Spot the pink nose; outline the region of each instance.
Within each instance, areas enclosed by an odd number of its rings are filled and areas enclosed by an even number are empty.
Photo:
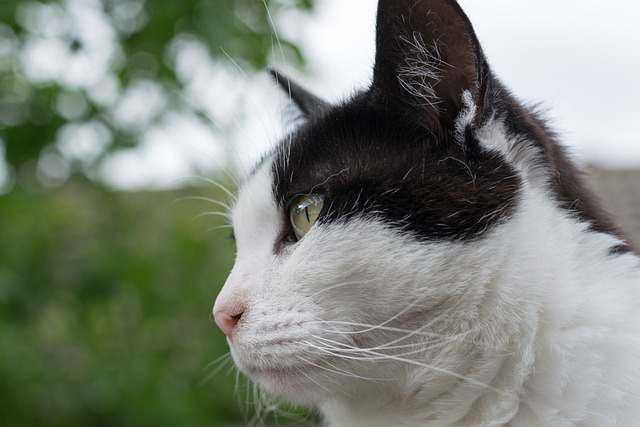
[[[214,318],[217,325],[228,338],[231,338],[234,330],[236,326],[240,320],[243,313],[242,312],[234,314],[231,314],[225,310],[221,310],[214,312]]]

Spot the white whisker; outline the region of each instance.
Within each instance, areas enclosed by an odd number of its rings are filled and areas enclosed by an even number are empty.
[[[213,211],[209,211],[198,214],[191,220],[194,221],[200,218],[208,216],[217,216],[227,219],[225,220],[229,220],[229,214],[226,212]]]
[[[230,353],[226,353],[213,361],[206,365],[205,369],[213,369],[198,382],[198,386],[202,386],[207,383],[222,371],[225,367],[228,368],[228,373],[230,373],[234,368],[233,362]]]
[[[263,5],[267,14],[268,19],[271,26],[273,36],[275,36],[280,53],[283,63],[286,67],[286,59],[280,38],[279,36],[270,11],[266,0],[263,0]]]
[[[331,290],[354,284],[354,282],[339,282],[333,285],[319,290],[310,295],[310,298],[313,298],[320,294],[325,293]]]
[[[332,393],[333,392],[326,387],[313,378],[311,377],[307,374],[300,368],[297,368],[297,371],[308,379],[312,382],[320,387],[326,391],[330,393]]]
[[[361,349],[354,347],[332,340],[320,337],[315,338],[333,345],[334,346],[325,348],[325,350],[330,350],[332,355],[346,359],[370,361],[380,361],[378,360],[394,361],[417,366],[448,375],[474,385],[499,393],[505,392],[492,386],[469,377],[441,367],[405,357],[410,356],[424,351],[423,349],[399,354],[386,354],[367,349]],[[353,350],[353,353],[364,353],[361,355],[355,355],[343,354],[342,351],[347,349]],[[340,350],[340,353],[333,352],[333,350]]]
[[[221,225],[215,226],[204,230],[203,232],[205,233],[209,233],[220,229],[231,229],[232,231],[233,227],[229,224],[223,224]]]
[[[255,101],[255,97],[253,92],[246,91],[247,96],[248,95],[246,99],[248,100],[253,110],[257,113],[255,116],[259,121],[265,136],[268,136],[276,133],[276,129],[271,121],[271,128],[269,128],[260,111],[268,111],[267,107],[263,100],[259,97],[260,109]],[[235,67],[238,73],[248,82],[251,80],[243,69],[239,65],[226,51],[222,50],[224,54]],[[229,110],[239,130],[244,128],[232,110]],[[251,142],[250,139],[245,136],[245,140]]]
[[[422,332],[419,330],[413,330],[381,325],[372,325],[364,323],[344,321],[320,320],[315,321],[308,321],[307,324],[328,324],[359,327],[365,328],[353,331],[336,330],[324,329],[325,332],[346,334],[349,335],[354,335],[379,330],[381,331],[403,333],[408,334],[412,333],[418,335],[430,337],[435,337],[439,338],[446,337],[446,335],[432,332]]]
[[[348,377],[352,378],[359,379],[379,384],[386,381],[391,381],[388,379],[377,379],[365,377],[348,371],[344,369],[337,367],[326,360],[322,360],[322,363],[330,366],[331,368],[323,366],[318,363],[310,361],[301,356],[298,358],[307,364],[329,372]]]
[[[208,197],[200,196],[184,196],[176,199],[171,203],[173,204],[178,203],[184,201],[193,201],[191,200],[200,201],[205,201],[212,204],[221,207],[227,211],[228,211],[232,208],[228,204]]]
[[[202,176],[194,175],[190,175],[192,176],[187,176],[182,179],[193,179],[202,181],[207,183],[223,191],[231,200],[235,200],[236,196],[234,193],[225,186],[214,180],[210,178]],[[237,189],[238,183],[235,177],[229,174],[233,184]]]

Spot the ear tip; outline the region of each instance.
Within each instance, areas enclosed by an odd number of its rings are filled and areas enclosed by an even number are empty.
[[[282,73],[276,68],[272,66],[268,66],[267,70],[277,84],[284,89],[290,94],[291,93],[292,83],[289,77]]]
[[[266,68],[268,72],[273,78],[276,82],[282,85],[283,84],[283,80],[287,78],[281,73],[280,73],[278,69],[272,66],[270,66]]]
[[[267,69],[276,82],[289,96],[306,116],[319,113],[327,108],[329,104],[306,90],[286,75],[280,72],[275,67],[268,67]]]

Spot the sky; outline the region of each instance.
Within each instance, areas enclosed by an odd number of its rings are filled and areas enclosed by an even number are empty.
[[[532,103],[543,103],[553,129],[579,162],[608,168],[640,168],[640,77],[640,1],[633,0],[460,0],[462,7],[470,17],[493,71],[519,99]],[[138,150],[117,156],[104,167],[114,187],[166,185],[188,175],[187,169],[181,159],[198,160],[202,165],[220,163],[221,145],[229,149],[242,174],[286,132],[290,116],[288,102],[266,73],[253,77],[246,77],[243,70],[231,68],[212,72],[198,84],[186,89],[185,98],[199,104],[207,103],[214,125],[225,129],[222,133],[193,126],[177,117],[165,128],[151,134]],[[274,45],[274,65],[328,101],[338,102],[368,84],[371,78],[374,54],[375,0],[317,0],[317,11],[310,16],[296,12],[280,17],[276,25],[284,36],[300,42],[308,58],[308,71],[304,73],[279,60],[278,47]],[[198,53],[190,55],[185,48],[185,69],[193,70]],[[246,106],[248,120],[237,116],[238,105]]]

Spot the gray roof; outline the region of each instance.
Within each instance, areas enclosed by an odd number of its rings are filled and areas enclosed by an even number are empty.
[[[624,170],[609,170],[590,166],[587,170],[587,176],[591,184],[592,189],[596,191],[606,209],[611,213],[626,234],[633,247],[640,248],[640,169]]]

